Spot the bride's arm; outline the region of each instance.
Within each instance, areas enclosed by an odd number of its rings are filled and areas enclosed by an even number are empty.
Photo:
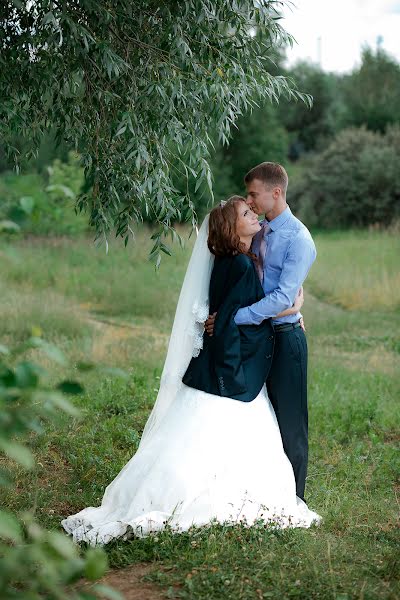
[[[295,299],[293,306],[283,311],[276,315],[276,317],[281,317],[290,315],[298,313],[302,307],[304,303],[304,296],[303,287],[301,287]]]
[[[298,313],[302,307],[304,303],[304,296],[303,287],[301,287],[295,299],[293,306],[279,313],[274,317],[282,317]],[[210,336],[214,335],[213,334],[214,324],[217,312],[209,316],[205,323],[205,329]]]

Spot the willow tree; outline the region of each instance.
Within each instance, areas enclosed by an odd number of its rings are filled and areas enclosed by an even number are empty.
[[[172,181],[192,175],[212,189],[212,177],[208,160],[212,146],[210,132],[216,132],[220,142],[227,144],[231,128],[240,116],[262,99],[278,100],[281,93],[290,98],[308,100],[283,77],[269,72],[276,48],[293,41],[280,24],[279,10],[283,3],[272,0],[103,0],[3,0],[1,9],[0,70],[0,91],[1,139],[17,168],[20,156],[12,141],[16,134],[32,141],[30,152],[35,153],[43,133],[51,129],[82,157],[86,183],[76,205],[76,211],[87,210],[97,238],[107,237],[111,230],[128,241],[133,225],[146,213],[159,225],[152,256],[159,258],[159,250],[167,250],[162,240],[177,219],[195,220],[196,216],[189,195],[175,189]]]

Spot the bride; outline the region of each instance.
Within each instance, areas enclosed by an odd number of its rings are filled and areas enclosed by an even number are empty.
[[[116,538],[142,537],[169,526],[175,533],[215,521],[231,524],[241,521],[249,525],[261,520],[278,527],[308,527],[321,518],[296,496],[294,473],[283,448],[278,424],[264,384],[271,363],[274,332],[269,319],[258,326],[236,326],[233,319],[237,310],[259,300],[263,295],[250,250],[252,238],[260,228],[257,218],[241,197],[235,196],[211,211],[202,224],[189,263],[180,295],[156,402],[144,429],[138,450],[106,489],[100,507],[87,507],[61,521],[62,525],[75,541],[103,545]],[[202,334],[209,311],[218,311],[213,337]],[[303,301],[300,295],[294,307],[284,313],[297,312]]]

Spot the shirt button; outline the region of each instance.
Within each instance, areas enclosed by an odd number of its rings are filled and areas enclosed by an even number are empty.
[[[274,336],[272,335],[268,337],[268,340],[272,341],[274,338]]]
[[[272,355],[267,355],[266,358],[268,359],[272,357]]]

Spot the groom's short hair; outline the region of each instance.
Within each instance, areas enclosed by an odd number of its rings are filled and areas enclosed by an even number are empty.
[[[245,184],[249,184],[253,180],[257,179],[270,186],[279,186],[282,190],[283,194],[286,195],[288,183],[288,176],[286,171],[282,165],[272,162],[263,162],[250,170],[245,176],[244,179]]]

